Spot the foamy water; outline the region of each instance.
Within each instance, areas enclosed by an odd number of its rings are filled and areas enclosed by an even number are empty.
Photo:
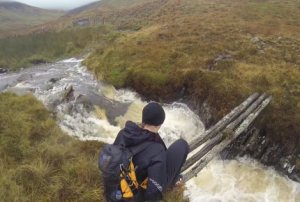
[[[208,164],[198,175],[186,184],[187,188],[183,195],[192,202],[300,202],[300,184],[292,181],[284,176],[280,176],[277,172],[270,168],[266,168],[255,161],[251,159],[242,158],[235,160],[221,160],[216,157],[213,161]],[[179,138],[183,138],[189,142],[203,134],[205,129],[202,123],[199,119],[186,105],[178,103],[174,103],[170,105],[164,105],[163,107],[166,112],[166,119],[163,126],[160,131],[162,137],[168,146],[174,141]],[[141,121],[141,110],[147,103],[141,102],[136,93],[122,90],[122,95],[129,100],[133,102],[128,111],[122,119],[122,124],[127,120]],[[118,96],[116,99],[120,99]]]
[[[197,177],[188,182],[186,186],[187,190],[184,192],[185,196],[189,198],[191,202],[296,202],[300,201],[300,188],[299,184],[279,175],[273,169],[264,167],[255,161],[250,159],[241,158],[237,160],[223,161],[215,159],[205,168],[199,173]]]
[[[17,92],[23,91],[34,92],[35,96],[47,106],[48,106],[60,99],[67,88],[73,86],[76,98],[81,95],[96,96],[100,97],[107,105],[95,107],[93,111],[88,111],[83,104],[76,104],[76,100],[69,103],[60,103],[56,109],[59,126],[70,135],[78,138],[82,140],[97,140],[109,143],[112,143],[118,132],[124,125],[127,120],[137,122],[141,122],[141,112],[143,108],[147,103],[142,101],[137,93],[126,89],[115,90],[113,86],[98,82],[86,68],[79,65],[81,60],[73,59],[69,59],[46,67],[42,70],[38,68],[33,70],[27,69],[32,75],[31,79],[18,83],[9,81],[18,77],[16,73],[9,75],[0,75],[0,80],[3,81],[3,88],[5,88],[7,78],[9,86],[6,90]],[[300,184],[292,181],[276,173],[273,169],[264,167],[258,163],[250,159],[243,158],[236,160],[225,161],[215,158],[194,178],[186,184],[186,190],[183,195],[192,202],[300,202]],[[185,105],[180,103],[174,103],[172,104],[163,104],[166,114],[166,120],[160,131],[160,133],[167,146],[179,138],[182,138],[190,142],[195,138],[200,137],[204,132],[204,126],[197,116]],[[106,115],[107,110],[118,103],[123,103],[127,109],[125,113],[115,118],[116,125],[110,124]],[[53,78],[60,78],[56,83],[50,85],[46,79]]]

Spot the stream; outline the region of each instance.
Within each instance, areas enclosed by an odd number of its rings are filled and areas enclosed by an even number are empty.
[[[57,118],[57,122],[61,129],[69,135],[82,140],[96,140],[108,143],[112,143],[118,132],[124,125],[127,120],[137,122],[141,122],[141,113],[142,109],[147,103],[143,101],[137,93],[128,89],[123,89],[117,90],[111,85],[104,82],[97,81],[91,73],[85,67],[80,65],[81,59],[72,58],[55,63],[41,65],[30,68],[24,69],[18,72],[0,74],[0,92],[9,91],[22,95],[26,93],[31,93],[47,107]],[[217,157],[208,164],[197,176],[186,184],[187,189],[183,194],[192,202],[300,202],[300,184],[292,181],[285,177],[278,174],[275,170],[261,165],[257,162],[249,158],[241,158],[234,160],[222,160]],[[182,138],[190,142],[196,137],[200,136],[204,133],[205,129],[198,116],[191,111],[185,104],[175,102],[171,104],[163,104],[166,114],[166,119],[160,131],[160,133],[167,146],[177,139]],[[69,88],[73,90],[67,101],[63,100]]]

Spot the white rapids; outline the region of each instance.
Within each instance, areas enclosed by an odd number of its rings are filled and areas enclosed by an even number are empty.
[[[11,91],[20,94],[27,92],[34,93],[37,99],[41,101],[48,107],[59,99],[62,95],[65,89],[72,85],[75,90],[75,96],[85,95],[90,96],[99,96],[96,98],[104,102],[106,106],[94,106],[94,110],[90,111],[86,110],[83,104],[76,104],[76,100],[71,103],[61,103],[57,105],[55,110],[57,114],[59,126],[67,133],[82,140],[98,140],[108,143],[112,143],[118,132],[124,125],[127,120],[131,120],[135,122],[141,121],[141,110],[147,103],[142,101],[137,93],[126,89],[115,90],[113,86],[99,82],[92,75],[86,68],[80,65],[81,61],[73,58],[42,67],[29,68],[18,73],[0,75],[0,91]],[[186,190],[183,195],[192,202],[300,202],[300,184],[292,181],[276,173],[273,169],[264,167],[255,161],[247,158],[242,158],[235,160],[222,160],[215,158],[194,178],[186,184]],[[177,103],[171,104],[163,104],[166,114],[166,119],[164,124],[160,131],[162,137],[168,146],[178,138],[182,138],[190,142],[193,138],[201,136],[205,130],[204,126],[197,116],[184,104]],[[123,113],[114,117],[115,124],[111,124],[108,117],[110,106],[122,105],[120,109],[125,109]],[[52,83],[47,81],[52,78],[56,78],[57,82]],[[71,114],[69,108],[73,109]]]

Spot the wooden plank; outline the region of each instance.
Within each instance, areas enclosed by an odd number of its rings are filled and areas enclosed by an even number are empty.
[[[233,134],[226,137],[226,139],[216,146],[202,159],[198,162],[197,162],[195,166],[185,174],[185,182],[189,181],[189,180],[197,175],[207,164],[227,146],[243,132],[253,121],[265,107],[269,104],[272,99],[272,97],[271,96],[266,99],[248,116],[240,125],[234,132]],[[221,133],[223,134],[221,135],[225,137],[225,133]]]
[[[234,129],[237,128],[238,124],[239,124],[257,108],[259,104],[261,104],[264,99],[266,98],[266,94],[265,93],[262,95],[249,106],[246,111],[241,114],[241,115],[228,125],[227,126],[223,131],[218,133],[209,144],[195,154],[187,160],[185,164],[183,166],[181,172],[183,172],[192,165],[196,162],[200,160],[205,154],[209,152],[208,148],[212,149],[214,146],[221,142],[221,141],[218,140],[223,140],[224,137],[223,134],[226,134],[226,136],[232,134]]]
[[[217,135],[220,132],[235,118],[251,104],[254,100],[258,98],[259,94],[256,92],[250,96],[241,104],[237,107],[235,108],[216,124],[212,127],[209,130],[205,131],[204,135],[199,138],[195,139],[190,145],[190,151],[192,151],[202,145],[203,143]]]
[[[183,166],[181,170],[181,172],[183,172],[204,156],[205,156],[205,154],[209,152],[213,147],[221,142],[224,138],[222,135],[218,135],[210,140],[204,147],[195,154],[188,159]]]

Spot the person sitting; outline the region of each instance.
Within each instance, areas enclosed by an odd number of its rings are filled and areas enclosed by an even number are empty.
[[[144,150],[133,156],[132,160],[136,168],[136,175],[138,183],[141,184],[148,177],[147,188],[145,189],[140,188],[138,199],[137,202],[150,201],[158,201],[162,199],[162,194],[169,188],[182,185],[184,182],[184,176],[180,174],[181,168],[186,160],[189,150],[189,145],[185,140],[179,139],[174,142],[167,148],[164,142],[158,132],[165,120],[165,112],[161,105],[155,102],[150,102],[142,109],[142,123],[135,123],[131,121],[127,121],[124,128],[119,132],[114,142],[114,145],[122,145],[125,147],[130,147],[138,145],[145,141],[154,142]]]

